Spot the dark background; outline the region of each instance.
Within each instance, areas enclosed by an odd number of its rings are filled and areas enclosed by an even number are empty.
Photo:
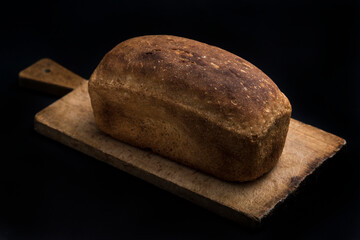
[[[228,239],[239,238],[261,239],[285,237],[295,239],[360,239],[360,218],[359,153],[360,85],[358,79],[360,75],[359,45],[360,41],[359,2],[351,1],[191,1],[103,1],[76,1],[13,2],[9,5],[1,7],[0,67],[1,147],[0,170],[0,239],[111,239],[115,238],[134,239],[207,239],[211,238]],[[33,130],[33,118],[36,112],[58,99],[50,95],[19,87],[17,83],[18,72],[43,57],[49,57],[81,76],[88,78],[104,54],[120,42],[132,37],[147,34],[171,34],[190,38],[221,47],[250,61],[270,76],[292,102],[294,118],[333,133],[346,139],[348,144],[335,156],[327,161],[301,184],[300,188],[283,203],[268,217],[260,228],[252,230],[234,223],[134,177],[40,135]]]

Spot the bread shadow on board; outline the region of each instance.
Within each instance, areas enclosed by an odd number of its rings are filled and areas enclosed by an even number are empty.
[[[346,204],[352,193],[351,188],[343,188],[350,180],[351,176],[344,176],[340,179],[334,178],[340,171],[345,172],[349,165],[344,163],[352,160],[347,156],[346,147],[341,151],[322,165],[312,174],[307,177],[300,185],[296,191],[289,195],[285,202],[279,203],[272,212],[259,223],[248,221],[241,224],[220,216],[208,210],[143,181],[126,173],[120,174],[140,187],[143,194],[147,196],[147,202],[152,204],[154,208],[144,208],[142,212],[137,216],[136,221],[139,225],[146,226],[153,231],[161,224],[163,231],[172,232],[179,232],[179,225],[183,234],[190,232],[209,231],[213,234],[220,234],[225,231],[231,231],[235,230],[241,233],[246,234],[271,231],[277,234],[281,234],[293,232],[301,226],[306,229],[319,224],[325,224],[328,219],[334,218],[338,215],[339,207]],[[334,189],[341,190],[336,193],[342,197],[334,196]]]

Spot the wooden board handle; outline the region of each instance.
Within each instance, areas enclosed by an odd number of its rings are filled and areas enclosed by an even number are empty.
[[[63,67],[59,64],[48,58],[43,58],[38,61],[32,65],[23,70],[19,74],[19,82],[20,86],[26,87],[48,93],[59,96],[63,96],[77,87],[81,85],[86,80],[78,75]]]

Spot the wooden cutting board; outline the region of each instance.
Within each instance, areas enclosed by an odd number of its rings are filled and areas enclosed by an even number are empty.
[[[259,222],[280,202],[296,189],[306,176],[310,174],[327,159],[332,156],[346,143],[344,139],[293,119],[291,119],[290,127],[283,153],[278,163],[272,171],[254,182],[236,183],[226,182],[174,162],[151,152],[134,147],[114,139],[98,130],[95,124],[87,88],[87,81],[49,59],[43,59],[19,73],[19,79],[21,85],[38,89],[60,95],[66,92],[72,91],[35,115],[35,129],[40,133],[53,139],[151,183],[228,218],[241,222]]]

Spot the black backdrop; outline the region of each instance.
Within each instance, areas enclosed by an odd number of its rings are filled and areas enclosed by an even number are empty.
[[[118,238],[153,239],[207,239],[212,237],[226,239],[237,237],[256,239],[286,237],[297,238],[360,239],[360,192],[358,172],[360,103],[358,78],[360,73],[359,48],[360,35],[359,3],[354,1],[221,1],[101,1],[76,1],[13,2],[1,8],[0,67],[1,144],[0,177],[1,200],[0,211],[0,239],[107,239]],[[205,210],[156,187],[40,135],[33,130],[33,120],[34,114],[58,98],[46,94],[17,86],[17,73],[42,57],[49,57],[83,77],[88,78],[104,54],[118,43],[131,37],[147,34],[171,34],[190,38],[218,46],[242,57],[256,65],[272,78],[291,101],[293,108],[293,117],[345,138],[348,144],[342,151],[325,163],[301,184],[300,188],[275,210],[258,230],[250,230]]]

